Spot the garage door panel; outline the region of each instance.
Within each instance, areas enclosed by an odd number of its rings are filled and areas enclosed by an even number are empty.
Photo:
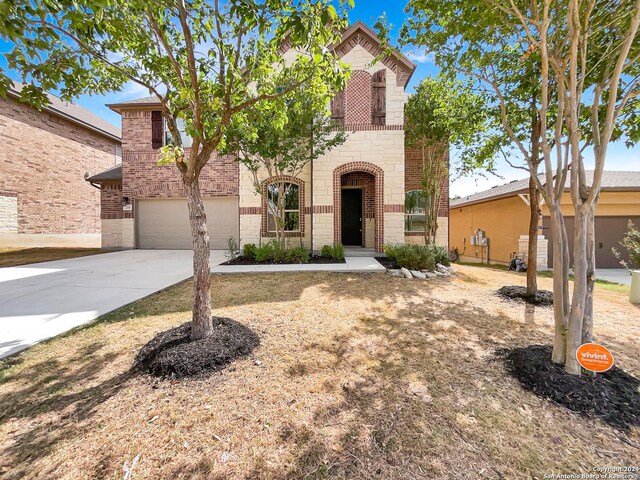
[[[192,243],[187,204],[186,199],[139,199],[136,204],[137,234],[139,248],[162,249],[192,249]],[[211,246],[212,249],[222,249],[226,247],[228,239],[233,236],[238,242],[239,236],[238,197],[217,197],[204,200]]]

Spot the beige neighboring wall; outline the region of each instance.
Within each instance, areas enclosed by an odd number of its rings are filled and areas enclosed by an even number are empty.
[[[516,195],[511,197],[459,207],[451,206],[450,211],[450,249],[457,248],[461,261],[477,262],[483,260],[486,264],[487,248],[471,245],[470,238],[479,229],[483,230],[489,241],[489,258],[491,263],[507,264],[510,260],[513,252],[519,251],[519,243],[520,235],[528,233],[529,221],[529,209],[522,199]]]
[[[601,191],[596,212],[596,216],[640,216],[640,191]],[[569,192],[564,192],[561,202],[562,209],[564,216],[574,216],[574,210]],[[544,203],[541,208],[543,216],[549,216],[549,209]]]

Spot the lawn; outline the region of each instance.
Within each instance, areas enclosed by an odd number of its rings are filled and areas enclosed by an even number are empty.
[[[187,320],[192,287],[188,281],[103,317],[100,322],[35,347],[7,361],[0,367],[0,476],[7,478],[122,478],[123,464],[140,455],[130,479],[323,478],[371,479],[460,478],[539,478],[552,473],[592,473],[592,467],[640,466],[640,428],[618,431],[599,419],[586,418],[523,390],[492,355],[496,348],[550,343],[552,336],[552,310],[511,303],[493,295],[498,286],[526,279],[496,270],[459,265],[456,277],[422,281],[393,278],[383,274],[340,274],[310,273],[214,276],[214,313],[239,320],[258,332],[262,343],[252,356],[206,378],[182,381],[162,381],[128,373],[136,351],[157,333]],[[638,347],[640,309],[629,305],[624,294],[596,287],[596,339],[613,350],[618,366],[640,378]],[[551,279],[540,278],[541,287],[550,288]]]
[[[10,267],[42,262],[67,259],[103,253],[100,248],[0,248],[0,267]]]

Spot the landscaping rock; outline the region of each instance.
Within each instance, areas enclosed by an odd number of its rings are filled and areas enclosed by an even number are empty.
[[[426,279],[430,279],[435,278],[439,275],[434,272],[433,272],[426,270],[422,270],[422,273],[425,275]]]
[[[425,274],[420,271],[412,270],[410,272],[414,278],[422,279],[426,279],[427,278]]]
[[[400,269],[388,269],[387,272],[390,275],[394,277],[404,277],[404,275]]]
[[[552,346],[543,345],[532,345],[525,347],[498,350],[495,355],[503,361],[508,373],[519,381],[522,387],[541,398],[551,400],[575,412],[582,413],[591,421],[595,416],[616,429],[627,431],[640,426],[640,380],[615,366],[606,372],[592,377],[585,375],[578,376],[567,374],[562,366],[551,361]]]
[[[134,361],[133,370],[145,372],[158,377],[181,378],[203,374],[222,369],[236,359],[250,354],[259,344],[259,337],[251,329],[229,318],[213,317],[215,334],[202,340],[191,341],[191,321],[177,327],[158,334],[141,349]]]
[[[413,276],[409,270],[407,268],[403,267],[401,269],[401,273],[403,274],[405,278],[413,278]]]
[[[450,276],[452,273],[452,269],[443,265],[439,263],[437,263],[435,268],[435,272],[441,274],[445,276]]]

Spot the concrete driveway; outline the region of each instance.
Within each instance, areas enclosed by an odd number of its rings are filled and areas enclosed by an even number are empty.
[[[192,252],[188,250],[131,250],[15,267],[0,268],[0,359],[37,343],[89,322],[104,314],[186,279],[192,277]],[[223,251],[211,251],[212,267],[225,260]]]

